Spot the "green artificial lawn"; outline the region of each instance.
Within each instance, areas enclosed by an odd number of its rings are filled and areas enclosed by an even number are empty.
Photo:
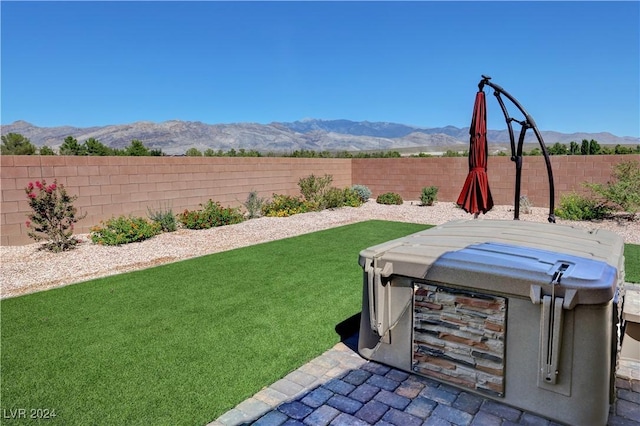
[[[358,253],[364,248],[425,229],[430,226],[384,221],[368,221],[106,278],[1,301],[1,403],[4,423],[11,423],[12,410],[25,409],[28,418],[32,409],[54,410],[56,416],[45,424],[176,425],[206,424],[252,395],[328,349],[339,340],[334,326],[361,310],[362,270],[358,263]],[[19,419],[15,423],[28,424],[31,420]]]
[[[194,425],[207,423],[329,348],[339,340],[334,326],[361,310],[362,271],[357,261],[359,252],[364,248],[428,228],[424,225],[382,221],[369,221],[235,250],[1,301],[1,403],[3,424],[27,424],[35,421],[11,418],[15,410],[24,409],[27,417],[36,409],[54,410],[56,416],[45,424],[172,425]],[[640,245],[625,245],[627,281],[640,282]]]
[[[625,244],[625,249],[624,253],[625,257],[625,278],[627,282],[640,283],[640,245],[629,244]]]

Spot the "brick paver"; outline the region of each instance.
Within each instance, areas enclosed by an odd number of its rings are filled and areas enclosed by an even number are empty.
[[[405,373],[381,364],[364,360],[346,344],[340,343],[324,354],[240,404],[214,421],[208,426],[231,426],[253,424],[260,426],[305,425],[363,426],[368,425],[424,426],[435,425],[505,426],[514,425],[559,426],[535,413],[529,413],[430,379]],[[632,376],[619,376],[616,382],[618,402],[612,407],[608,426],[640,426],[640,377],[635,377],[636,366],[623,371],[632,371]]]

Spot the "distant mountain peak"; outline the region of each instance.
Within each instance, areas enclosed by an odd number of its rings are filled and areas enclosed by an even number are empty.
[[[222,150],[237,149],[257,150],[263,152],[292,152],[296,150],[335,151],[363,151],[400,150],[407,152],[445,151],[449,149],[458,149],[469,144],[469,127],[459,128],[450,125],[438,128],[426,128],[390,122],[353,121],[345,119],[326,120],[310,118],[305,118],[292,122],[275,122],[268,124],[249,123],[207,124],[199,121],[169,120],[159,123],[141,121],[125,124],[80,128],[71,126],[39,127],[22,120],[2,126],[2,134],[19,133],[28,138],[37,146],[47,145],[57,150],[67,136],[72,136],[81,142],[93,137],[108,146],[118,148],[127,147],[134,138],[140,140],[149,148],[160,149],[167,154],[182,155],[190,148]],[[585,133],[566,134],[543,130],[542,134],[546,144],[579,142],[583,139],[594,139],[603,144],[640,144],[640,138],[620,137],[604,132],[595,134]],[[508,144],[509,139],[507,130],[488,130],[487,135],[490,144]],[[537,142],[533,134],[529,132],[525,142]]]
[[[12,126],[29,127],[35,127],[34,125],[26,121],[22,120],[17,120],[11,124]]]

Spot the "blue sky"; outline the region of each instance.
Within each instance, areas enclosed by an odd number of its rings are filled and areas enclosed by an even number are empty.
[[[515,97],[543,129],[568,133],[608,131],[619,136],[640,136],[640,2],[207,2],[1,2],[1,123],[25,120],[39,126],[87,126],[176,119],[209,123],[296,121],[305,118],[386,121],[427,127],[468,126],[480,76],[486,74]],[[489,128],[505,129],[504,118],[493,95],[488,97]],[[514,117],[521,118],[514,108],[509,108]]]

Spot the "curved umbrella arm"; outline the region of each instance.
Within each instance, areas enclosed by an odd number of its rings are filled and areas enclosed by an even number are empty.
[[[532,128],[538,141],[545,159],[549,183],[550,195],[550,206],[549,210],[548,221],[552,223],[556,222],[554,211],[554,182],[550,159],[542,137],[533,119],[520,104],[516,99],[507,92],[500,86],[489,81],[491,77],[482,75],[482,79],[478,85],[479,90],[483,90],[484,86],[486,85],[494,89],[494,93],[499,103],[508,127],[512,153],[511,160],[516,163],[516,190],[514,206],[514,219],[519,220],[519,210],[520,182],[522,162],[522,152],[525,134],[528,128]],[[503,101],[500,95],[507,97],[519,110],[524,115],[525,121],[521,122],[510,117]],[[522,126],[517,146],[516,147],[513,129],[511,124],[514,120]]]

